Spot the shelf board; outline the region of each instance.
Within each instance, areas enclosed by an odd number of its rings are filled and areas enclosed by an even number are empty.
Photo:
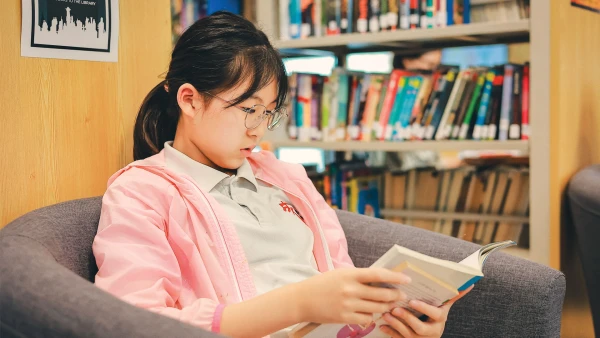
[[[523,216],[499,215],[486,215],[475,213],[462,213],[446,212],[432,211],[410,210],[387,209],[383,209],[380,211],[382,216],[387,217],[396,217],[422,219],[451,219],[467,221],[494,221],[510,223],[529,223],[529,217]]]
[[[455,140],[445,141],[417,141],[395,142],[373,141],[374,142],[352,141],[326,142],[322,141],[312,141],[304,142],[292,140],[283,140],[279,141],[272,141],[273,148],[288,147],[319,148],[324,150],[343,151],[414,151],[422,150],[443,151],[480,150],[491,150],[495,151],[502,150],[508,151],[513,150],[517,150],[527,154],[529,149],[529,144],[527,140],[491,141],[459,141]]]
[[[451,26],[443,28],[404,30],[388,31],[373,33],[357,33],[289,40],[275,41],[274,46],[279,49],[284,56],[303,55],[323,55],[323,51],[337,53],[341,52],[345,53],[349,52],[385,50],[414,50],[420,48],[440,48],[452,46],[524,42],[529,41],[529,31],[530,23],[528,18],[520,21],[477,23]]]

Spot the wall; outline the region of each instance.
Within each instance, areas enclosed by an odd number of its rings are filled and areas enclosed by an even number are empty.
[[[137,109],[146,93],[160,80],[159,75],[167,70],[170,50],[170,11],[169,0],[144,1],[144,6],[133,0],[120,0],[120,18],[119,63],[109,63],[20,57],[21,0],[3,0],[0,24],[2,83],[0,87],[0,223],[0,228],[15,218],[33,209],[59,202],[78,198],[102,195],[109,176],[132,160],[132,129]]]
[[[568,182],[575,173],[584,167],[593,163],[600,163],[600,65],[598,57],[600,53],[600,40],[598,36],[600,29],[600,14],[569,6],[571,1],[551,1],[551,38],[550,131],[551,161],[550,165],[551,231],[551,261],[555,266],[559,261],[561,268],[567,277],[567,295],[565,303],[563,326],[563,337],[594,337],[589,306],[572,227],[562,207],[564,192]]]

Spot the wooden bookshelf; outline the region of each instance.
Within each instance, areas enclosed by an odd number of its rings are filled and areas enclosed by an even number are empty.
[[[390,152],[413,151],[427,150],[436,151],[452,151],[475,150],[506,151],[518,151],[523,154],[527,154],[529,150],[529,142],[525,140],[493,141],[425,141],[385,142],[379,142],[345,141],[333,142],[315,141],[303,142],[292,140],[277,140],[272,142],[273,148],[290,147],[315,148],[334,151],[383,151]]]
[[[489,215],[474,213],[429,211],[425,210],[405,210],[383,209],[380,211],[382,216],[387,217],[416,218],[414,219],[454,219],[464,221],[495,221],[507,223],[529,223],[529,217],[523,216],[499,215]]]
[[[441,47],[486,44],[523,42],[529,40],[529,20],[521,20],[513,22],[499,22],[458,25],[442,28],[388,31],[373,33],[354,33],[335,36],[314,37],[303,39],[276,41],[275,46],[280,49],[284,56],[305,55],[322,55],[324,51],[337,53],[341,51],[346,52],[387,51],[395,49],[413,50],[417,48],[443,48]]]

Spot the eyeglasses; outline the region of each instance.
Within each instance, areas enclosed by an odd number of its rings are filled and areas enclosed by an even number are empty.
[[[285,108],[281,107],[273,110],[268,110],[264,105],[256,104],[251,107],[232,106],[241,110],[246,113],[245,120],[245,127],[251,130],[257,128],[267,117],[268,119],[267,129],[274,130],[280,125],[282,120],[288,116]],[[216,98],[226,103],[231,104],[231,102],[205,91],[204,93],[214,98]]]

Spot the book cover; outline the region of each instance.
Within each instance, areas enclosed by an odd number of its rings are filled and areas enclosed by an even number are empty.
[[[522,103],[521,93],[523,66],[515,65],[513,76],[513,81],[512,86],[513,86],[511,103],[512,107],[511,112],[512,114],[510,123],[508,139],[521,139],[521,125]]]
[[[522,110],[521,119],[522,117],[521,126],[521,139],[525,140],[529,139],[530,134],[529,125],[529,97],[530,93],[529,86],[530,81],[529,70],[529,65],[530,64],[526,63],[523,68],[522,96],[521,101],[521,112]]]
[[[499,128],[498,139],[503,141],[508,139],[509,130],[511,122],[512,112],[513,84],[514,66],[510,64],[504,65],[504,77],[502,90],[501,109]]]
[[[472,137],[475,140],[481,140],[484,136],[483,127],[485,124],[485,122],[489,108],[490,99],[492,94],[492,90],[493,84],[496,74],[494,69],[490,69],[486,75],[485,83],[483,87],[482,96],[479,105],[476,118],[476,122],[473,130]]]

